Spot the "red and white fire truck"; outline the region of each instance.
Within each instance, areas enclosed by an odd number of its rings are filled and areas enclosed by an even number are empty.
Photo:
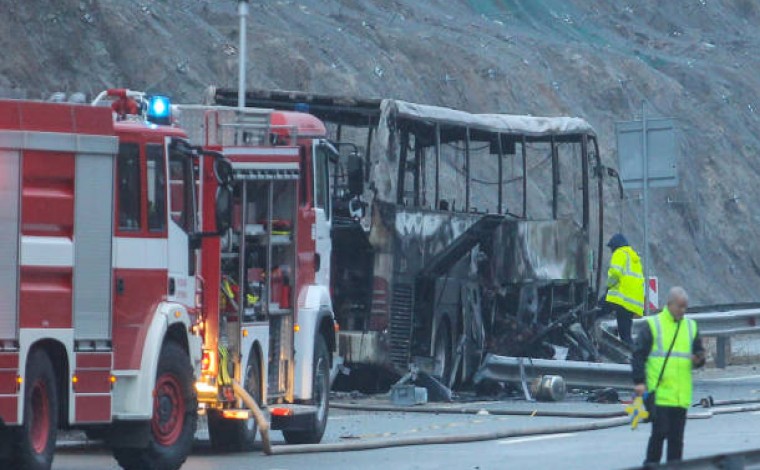
[[[308,115],[194,107],[180,108],[188,132],[172,124],[169,101],[125,90],[110,90],[98,98],[110,107],[0,100],[0,418],[0,467],[44,470],[51,466],[58,428],[76,428],[106,438],[121,466],[128,469],[179,469],[189,453],[196,427],[198,403],[208,412],[211,437],[217,447],[250,448],[256,429],[229,386],[237,380],[262,404],[269,405],[274,429],[282,429],[288,442],[319,442],[327,420],[329,379],[335,348],[335,328],[329,292],[330,216],[327,160],[334,156],[321,123]]]
[[[196,237],[193,164],[200,156],[174,144],[186,137],[180,129],[165,124],[167,102],[160,98],[148,101],[123,89],[107,93],[113,105],[104,107],[22,101],[0,101],[0,377],[0,460],[6,468],[41,469],[50,468],[58,428],[79,428],[107,438],[119,463],[127,469],[171,469],[180,467],[190,451],[197,421],[195,383],[201,363],[201,337],[195,332],[198,288],[192,242]]]
[[[217,449],[244,450],[252,447],[257,427],[232,390],[231,383],[237,380],[256,401],[269,408],[272,429],[280,429],[289,443],[319,443],[327,422],[330,375],[335,368],[336,330],[329,287],[331,249],[329,164],[337,158],[337,151],[325,139],[325,126],[311,115],[267,110],[195,106],[176,106],[179,125],[188,132],[191,143],[222,156],[231,163],[231,177],[215,179],[208,160],[200,186],[202,204],[210,211],[214,207],[219,180],[226,180],[232,196],[232,226],[222,237],[203,239],[201,269],[204,282],[203,309],[204,344],[201,377],[196,386],[202,410],[207,412],[211,442]],[[204,219],[203,229],[214,231],[214,220]]]

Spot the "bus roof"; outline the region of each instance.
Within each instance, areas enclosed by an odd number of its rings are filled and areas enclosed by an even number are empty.
[[[574,117],[539,117],[524,115],[496,114],[476,114],[450,108],[413,103],[401,100],[336,96],[301,92],[269,90],[249,90],[246,94],[246,106],[270,108],[281,110],[300,110],[312,114],[325,122],[356,127],[376,127],[384,110],[395,108],[397,116],[409,120],[452,127],[477,129],[485,133],[500,133],[517,136],[524,135],[539,140],[543,137],[548,139],[551,135],[569,136],[596,135],[593,128],[585,119]],[[237,91],[220,88],[209,90],[209,94],[218,105],[233,105],[237,100]]]
[[[420,120],[433,124],[472,128],[486,132],[537,137],[555,135],[594,135],[595,133],[591,125],[583,119],[575,117],[538,117],[523,115],[495,114],[474,114],[449,108],[419,104],[396,100],[387,100],[387,105],[395,106],[397,116],[414,120]]]

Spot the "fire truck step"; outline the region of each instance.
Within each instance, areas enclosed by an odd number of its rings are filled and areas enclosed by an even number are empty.
[[[268,409],[271,417],[271,430],[277,430],[295,431],[308,430],[314,427],[317,417],[318,407],[310,405],[302,405],[289,404],[285,405],[273,405]]]

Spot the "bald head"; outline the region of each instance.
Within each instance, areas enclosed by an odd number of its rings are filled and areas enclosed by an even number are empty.
[[[680,320],[684,315],[688,306],[688,295],[684,288],[679,286],[677,286],[670,289],[667,302],[668,309],[676,321]]]

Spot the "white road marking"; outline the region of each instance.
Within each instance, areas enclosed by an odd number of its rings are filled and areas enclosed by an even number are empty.
[[[511,444],[515,444],[528,442],[545,440],[561,438],[566,437],[571,437],[577,435],[574,433],[563,433],[559,434],[555,434],[535,436],[521,438],[511,439],[504,440],[498,441],[498,444],[506,445]]]
[[[760,375],[750,375],[748,376],[731,377],[717,378],[709,378],[699,379],[695,382],[722,382],[743,381],[756,380],[760,380]]]

